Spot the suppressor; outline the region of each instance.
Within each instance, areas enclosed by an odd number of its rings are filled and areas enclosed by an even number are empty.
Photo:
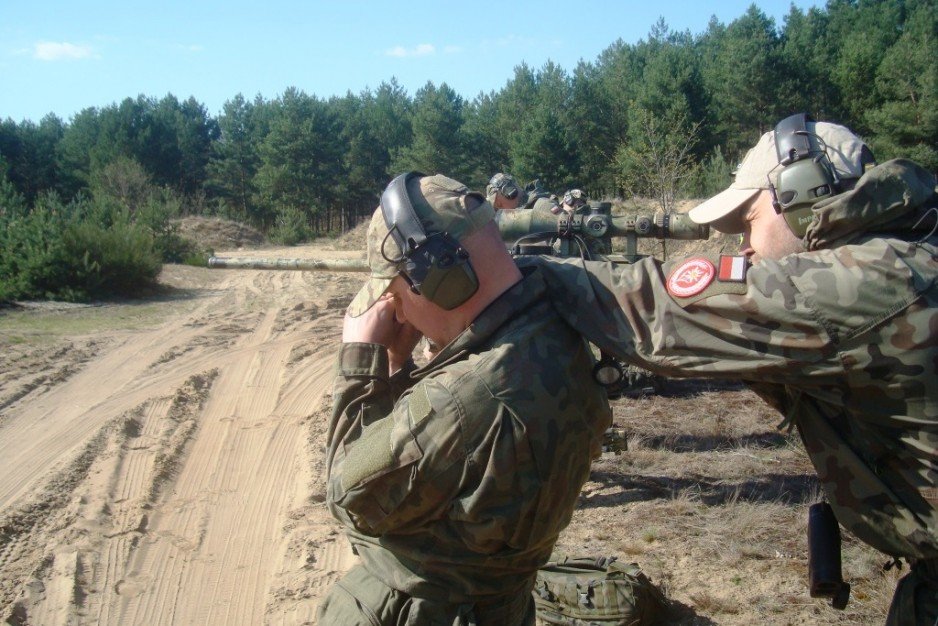
[[[850,585],[843,581],[841,563],[841,537],[838,523],[830,506],[826,501],[809,506],[808,527],[808,558],[810,597],[830,598],[832,607],[842,611],[849,601]]]

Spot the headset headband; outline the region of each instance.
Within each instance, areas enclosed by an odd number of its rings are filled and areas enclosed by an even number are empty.
[[[401,251],[402,255],[406,257],[426,241],[427,235],[414,209],[407,191],[407,184],[412,178],[425,176],[419,172],[409,172],[396,176],[382,193],[381,201],[382,213],[389,232]]]
[[[466,252],[455,238],[444,232],[427,233],[413,206],[407,187],[408,181],[425,176],[418,172],[409,172],[395,177],[382,193],[381,204],[382,214],[389,232],[401,251],[401,256],[396,259],[388,259],[383,250],[387,237],[381,243],[381,253],[387,261],[398,265],[400,275],[408,282],[412,291],[446,310],[450,310],[464,303],[478,290],[479,284]]]
[[[808,114],[803,113],[790,116],[779,122],[775,129],[775,136],[776,150],[779,162],[782,166],[786,166],[796,161],[811,157],[813,153],[821,152],[820,148],[812,148],[811,138],[813,134],[808,131],[807,122],[816,122]]]

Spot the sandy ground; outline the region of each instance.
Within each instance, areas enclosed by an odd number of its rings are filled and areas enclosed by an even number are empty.
[[[152,300],[95,307],[46,308],[0,312],[0,606],[0,618],[11,624],[235,624],[313,624],[318,600],[355,558],[324,504],[323,450],[334,358],[343,310],[362,281],[359,274],[211,270],[168,265],[161,279],[170,289]],[[665,621],[678,624],[881,624],[896,575],[879,572],[885,559],[845,536],[845,575],[855,588],[848,611],[837,612],[806,594],[804,509],[817,495],[813,474],[797,439],[775,431],[776,417],[745,389],[734,385],[712,386],[685,382],[655,396],[615,401],[616,425],[628,441],[629,451],[607,453],[597,461],[572,524],[561,538],[560,548],[576,554],[611,554],[639,564],[675,603],[675,613]],[[263,251],[263,255],[349,257],[350,253],[304,247]]]

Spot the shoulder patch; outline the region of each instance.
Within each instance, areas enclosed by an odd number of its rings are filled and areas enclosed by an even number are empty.
[[[425,385],[419,385],[409,397],[408,411],[412,422],[412,426],[416,426],[431,413],[431,406]]]
[[[718,280],[724,282],[745,282],[749,264],[747,259],[743,256],[733,256],[721,255],[719,259]]]
[[[697,295],[706,289],[714,279],[716,272],[714,265],[710,260],[702,257],[695,257],[685,261],[672,271],[667,280],[667,289],[669,294],[677,298],[687,298]]]
[[[393,419],[388,417],[377,421],[365,428],[357,443],[350,448],[343,467],[341,477],[341,484],[343,491],[348,491],[370,477],[384,473],[395,466],[396,461],[390,443],[390,438],[393,425]]]

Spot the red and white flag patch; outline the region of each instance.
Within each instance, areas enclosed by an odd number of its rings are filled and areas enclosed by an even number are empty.
[[[723,282],[745,282],[748,265],[746,258],[743,256],[731,256],[721,255],[719,261],[718,279]]]
[[[667,281],[667,290],[672,296],[684,298],[696,295],[703,291],[713,281],[716,272],[713,263],[704,258],[693,258],[684,262],[671,273]]]

